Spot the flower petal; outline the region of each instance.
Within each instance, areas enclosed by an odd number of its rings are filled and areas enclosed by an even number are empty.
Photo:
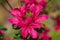
[[[47,20],[48,20],[48,15],[43,14],[43,15],[39,17],[36,21],[36,22],[41,23]]]
[[[40,0],[42,1],[38,3],[43,6],[45,8],[47,5],[47,1],[45,0]]]
[[[9,22],[15,25],[17,25],[19,22],[20,21],[16,18],[9,18]]]
[[[41,25],[40,27],[40,24],[36,23],[35,23],[31,24],[32,29],[33,28],[36,28],[40,29]]]
[[[19,20],[19,26],[24,27],[25,27],[25,23],[23,19],[21,17]]]
[[[22,30],[22,35],[25,39],[27,37],[28,33],[28,29],[25,27],[23,27]]]
[[[37,38],[38,34],[31,26],[30,31],[31,32],[29,32],[32,37],[33,38]]]
[[[41,11],[42,13],[43,7],[40,5],[36,5],[35,8],[36,6],[35,14],[38,16]]]
[[[26,10],[24,6],[20,6],[19,9],[20,11],[23,15],[26,14]]]
[[[16,9],[11,10],[11,14],[16,17],[19,16],[21,16],[21,13],[18,8],[14,8]]]
[[[35,13],[36,7],[35,9],[35,4],[30,5],[30,8],[29,8],[32,13]]]

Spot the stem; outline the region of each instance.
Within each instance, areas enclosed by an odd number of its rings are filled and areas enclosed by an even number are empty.
[[[1,2],[1,5],[6,11],[11,12],[4,6]]]
[[[13,8],[7,0],[6,1],[7,3],[12,10]]]

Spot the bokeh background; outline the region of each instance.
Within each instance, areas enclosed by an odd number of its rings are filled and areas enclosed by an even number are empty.
[[[11,27],[12,25],[9,23],[8,18],[12,17],[11,14],[8,12],[11,11],[12,8],[17,8],[20,7],[21,4],[21,1],[20,0],[7,0],[7,1],[6,0],[0,0],[0,27],[6,27],[7,28],[7,31],[5,32],[5,37],[9,37],[9,38],[12,38],[14,35],[18,30],[13,30],[12,27]],[[48,6],[46,7],[46,9],[45,9],[47,11],[50,18],[48,20],[47,22],[44,22],[47,25],[47,28],[49,28],[50,29],[49,35],[52,37],[53,40],[60,40],[60,31],[56,31],[54,30],[55,22],[53,18],[56,18],[58,15],[60,15],[60,0],[47,0],[48,3]],[[7,2],[7,1],[9,1]],[[8,3],[10,3],[8,4]],[[10,6],[9,5],[10,4]],[[10,6],[12,6],[10,7]],[[51,17],[53,17],[51,18]]]

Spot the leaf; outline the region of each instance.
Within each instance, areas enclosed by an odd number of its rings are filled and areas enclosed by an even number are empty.
[[[19,39],[20,37],[20,35],[19,34],[15,34],[14,37],[15,39]]]
[[[0,39],[3,39],[5,37],[1,35],[0,34]]]
[[[21,28],[15,27],[17,26],[12,25],[12,28],[16,30],[19,30]]]
[[[2,26],[0,26],[0,29],[4,31],[8,31],[6,30],[8,29]]]

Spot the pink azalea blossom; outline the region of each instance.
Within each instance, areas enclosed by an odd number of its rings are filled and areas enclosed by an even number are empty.
[[[0,35],[4,35],[4,31],[2,30],[0,30]]]
[[[56,23],[55,30],[60,30],[60,18],[58,16],[56,19]]]
[[[48,18],[48,16],[44,14],[45,15],[38,16],[37,18],[33,18],[35,17],[33,13],[31,13],[31,16],[28,16],[26,15],[30,13],[27,13],[27,11],[25,7],[19,7],[21,8],[13,9],[11,12],[11,13],[14,17],[15,18],[10,18],[9,21],[13,24],[19,27],[20,29],[21,27],[22,35],[25,39],[28,35],[29,34],[30,34],[32,38],[37,38],[38,37],[38,33],[33,29],[37,28],[40,29],[41,25],[39,24],[47,20]]]

